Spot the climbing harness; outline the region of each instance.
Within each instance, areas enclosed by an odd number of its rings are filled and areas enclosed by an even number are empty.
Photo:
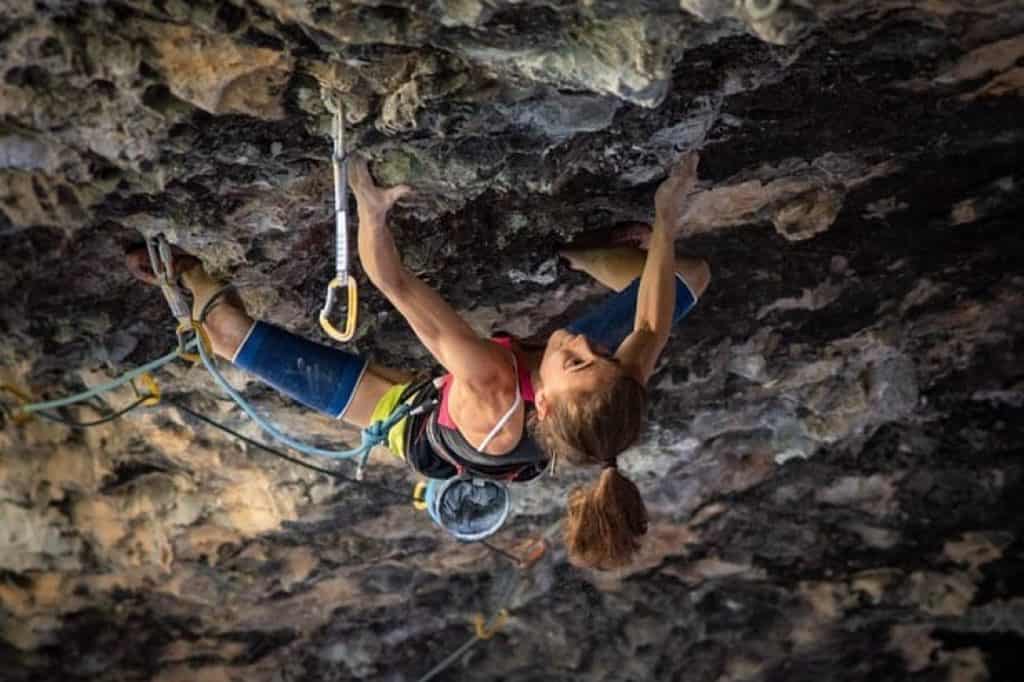
[[[356,331],[358,311],[358,291],[356,278],[349,276],[349,257],[347,215],[347,159],[344,148],[344,131],[342,106],[339,100],[325,96],[324,101],[333,112],[332,131],[333,144],[332,155],[332,164],[334,183],[335,225],[336,229],[335,244],[335,277],[328,283],[325,303],[319,314],[319,321],[322,328],[331,338],[343,342],[350,341]],[[347,288],[347,302],[346,321],[343,330],[339,331],[331,321],[332,310],[339,296],[338,292]]]
[[[285,460],[348,482],[379,488],[403,500],[407,497],[384,486],[362,481],[362,466],[374,446],[387,440],[390,430],[404,419],[420,415],[436,404],[430,399],[401,403],[387,418],[377,421],[362,431],[360,447],[341,451],[314,447],[290,438],[258,413],[221,375],[213,359],[212,345],[200,322],[194,319],[184,295],[177,283],[172,270],[172,251],[161,234],[146,242],[151,266],[166,300],[177,321],[178,348],[115,379],[74,395],[30,404],[28,393],[8,384],[0,384],[0,390],[14,396],[18,404],[12,411],[0,402],[4,414],[10,414],[15,422],[25,421],[35,414],[78,428],[108,423],[140,407],[170,405],[205,423]],[[413,504],[426,510],[436,522],[461,540],[480,542],[494,553],[502,555],[523,571],[530,570],[545,553],[546,543],[543,536],[529,548],[524,558],[483,541],[500,527],[509,513],[511,502],[503,480],[483,479],[462,475],[447,480],[433,479],[418,486]],[[201,362],[235,403],[268,434],[301,452],[335,459],[360,458],[356,479],[310,464],[250,438],[176,401],[163,402],[159,385],[151,373],[180,357]],[[77,422],[52,414],[48,410],[83,402],[129,383],[136,392],[136,399],[126,407],[92,422]],[[449,667],[478,642],[493,638],[509,620],[509,607],[501,607],[490,620],[481,613],[473,615],[474,636],[420,679],[426,682]],[[222,288],[208,301],[200,315],[201,320],[213,302],[227,288]],[[509,589],[499,602],[506,605],[513,589]],[[483,509],[485,513],[467,512],[466,502],[470,508]],[[134,379],[139,379],[146,391],[138,391]]]

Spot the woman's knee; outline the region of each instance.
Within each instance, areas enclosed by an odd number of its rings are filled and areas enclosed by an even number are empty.
[[[711,281],[711,273],[709,264],[705,259],[688,258],[677,261],[677,271],[683,278],[695,297],[701,298]]]
[[[697,280],[694,286],[697,290],[695,294],[699,297],[703,296],[711,281],[711,272],[709,263],[705,259],[700,259],[696,268],[695,279]]]

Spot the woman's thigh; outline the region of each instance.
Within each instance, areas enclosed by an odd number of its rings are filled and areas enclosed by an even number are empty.
[[[317,411],[359,427],[369,426],[375,405],[391,387],[408,380],[406,373],[371,364],[364,358],[343,349],[318,343],[265,322],[256,322],[231,359],[234,364],[252,373],[274,389]]]
[[[354,393],[348,406],[341,416],[344,421],[359,428],[364,428],[370,425],[375,407],[389,390],[399,384],[408,383],[411,379],[411,374],[403,371],[370,364],[356,385]]]

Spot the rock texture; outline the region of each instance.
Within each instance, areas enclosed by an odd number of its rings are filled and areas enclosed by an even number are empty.
[[[471,615],[510,608],[510,620],[494,641],[478,644],[441,675],[450,680],[1017,680],[1024,615],[1021,497],[1024,493],[1024,279],[1021,270],[1024,8],[1017,0],[646,0],[642,2],[457,0],[423,3],[165,0],[13,2],[0,3],[0,382],[52,397],[94,384],[167,350],[174,330],[159,293],[136,286],[119,264],[124,245],[159,230],[238,282],[253,313],[319,339],[314,317],[331,273],[331,193],[324,86],[343,103],[351,146],[368,155],[381,183],[410,182],[420,191],[393,220],[407,262],[442,291],[479,329],[541,335],[601,295],[600,288],[555,262],[557,247],[571,239],[594,240],[615,224],[651,219],[653,189],[678,151],[700,149],[703,161],[683,247],[710,259],[715,279],[705,299],[673,339],[652,385],[651,428],[625,459],[653,514],[642,559],[627,572],[595,574],[570,567],[557,540],[566,489],[594,472],[564,469],[558,478],[516,490],[516,516],[494,544],[514,553],[542,532],[555,540],[544,560],[526,574],[480,545],[458,545],[436,531],[404,498],[414,482],[394,459],[376,454],[366,479],[386,489],[345,483],[271,457],[166,404],[84,432],[42,421],[5,422],[0,440],[0,678],[12,680],[416,680],[471,636]],[[355,348],[382,363],[428,368],[426,352],[368,284]],[[165,396],[257,436],[201,369],[179,363],[159,375]],[[354,434],[288,402],[235,370],[228,377],[289,429],[328,444]],[[127,389],[104,396],[103,410],[127,406],[133,395]]]

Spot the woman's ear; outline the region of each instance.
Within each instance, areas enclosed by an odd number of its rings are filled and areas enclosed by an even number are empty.
[[[537,419],[541,420],[545,419],[549,412],[550,408],[550,404],[548,400],[544,389],[541,389],[535,393],[534,402]]]

